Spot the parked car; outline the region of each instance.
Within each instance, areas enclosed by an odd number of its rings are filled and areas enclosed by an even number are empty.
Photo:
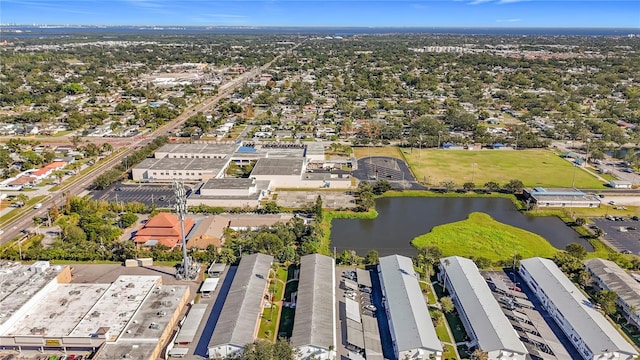
[[[633,253],[629,250],[624,250],[620,253],[625,254],[631,254]]]
[[[370,304],[369,305],[365,305],[364,308],[371,311],[376,311],[377,309],[374,305]]]
[[[34,209],[40,209],[42,207],[42,203],[37,203],[34,205]]]

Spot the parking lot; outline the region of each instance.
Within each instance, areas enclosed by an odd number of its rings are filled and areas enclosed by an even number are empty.
[[[640,255],[640,230],[640,221],[635,221],[628,218],[617,218],[609,217],[609,219],[605,218],[592,218],[594,225],[602,229],[605,233],[604,238],[614,247],[620,252],[629,253]]]
[[[403,161],[395,158],[378,156],[359,159],[357,170],[353,170],[353,176],[362,181],[367,181],[388,180],[394,189],[412,189],[419,190],[425,188],[417,183],[407,164]]]
[[[486,271],[482,273],[489,285],[494,296],[500,305],[503,312],[513,327],[530,354],[538,358],[551,359],[559,359],[580,358],[579,354],[564,334],[516,272]]]
[[[390,334],[382,336],[381,332],[388,331],[386,324],[386,317],[382,308],[381,299],[375,296],[375,290],[362,284],[375,284],[377,277],[366,279],[358,279],[353,268],[337,267],[335,276],[340,279],[336,284],[336,299],[338,307],[337,318],[337,359],[350,359],[349,354],[357,354],[368,359],[381,360],[388,357],[383,356],[383,347],[381,338],[390,338]],[[357,303],[358,310],[356,314],[347,315],[347,311],[354,311],[354,309],[347,310],[347,300],[351,300]],[[347,331],[352,338],[347,338]],[[376,275],[370,271],[369,275]],[[361,274],[366,272],[358,270]],[[390,347],[391,354],[394,351]]]
[[[124,184],[116,183],[101,191],[93,191],[92,195],[94,199],[119,202],[138,202],[150,206],[154,206],[162,208],[168,208],[174,206],[175,202],[173,189],[171,185],[131,184]]]

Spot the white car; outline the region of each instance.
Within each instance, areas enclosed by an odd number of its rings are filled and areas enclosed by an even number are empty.
[[[34,209],[38,209],[42,207],[42,203],[37,203],[34,205]]]
[[[0,235],[4,234],[4,230],[0,230]]]
[[[369,305],[365,305],[364,308],[371,311],[376,311],[377,309],[374,305],[370,304]]]

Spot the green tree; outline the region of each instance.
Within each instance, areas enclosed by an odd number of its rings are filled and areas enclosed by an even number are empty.
[[[320,194],[319,194],[316,199],[314,204],[312,208],[312,212],[314,216],[316,221],[320,222],[323,218],[323,204],[322,199]]]
[[[379,259],[379,254],[377,250],[373,249],[366,254],[365,259],[365,263],[370,265],[374,265],[378,263]]]
[[[594,298],[597,303],[601,305],[603,311],[608,315],[613,315],[616,311],[616,301],[618,297],[617,293],[613,291],[606,290],[602,290],[597,292]]]
[[[587,254],[587,252],[585,248],[582,244],[576,243],[571,243],[566,246],[565,251],[572,256],[576,257],[576,258],[581,260],[585,258]]]
[[[513,193],[521,193],[524,188],[524,185],[522,181],[515,179],[513,179],[503,186],[504,190]]]
[[[373,184],[373,186],[372,190],[375,195],[380,195],[390,190],[391,188],[391,184],[386,180],[382,179],[377,181]]]
[[[463,189],[467,192],[472,191],[477,186],[472,182],[465,182],[463,185]]]
[[[456,185],[454,181],[450,180],[445,180],[440,183],[440,186],[447,192],[451,192],[454,190],[455,190]]]
[[[442,297],[440,300],[441,307],[442,309],[445,313],[449,313],[453,311],[454,309],[454,305],[452,300],[451,297],[445,296],[447,297]]]

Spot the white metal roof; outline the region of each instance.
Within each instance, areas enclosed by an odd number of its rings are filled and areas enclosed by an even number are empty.
[[[212,292],[216,290],[218,284],[220,279],[218,278],[208,278],[206,279],[205,279],[201,286],[200,291],[202,293],[208,292]]]
[[[464,257],[452,256],[439,260],[445,272],[448,280],[453,287],[456,296],[477,338],[480,348],[488,352],[499,350],[506,350],[517,353],[526,354],[527,350],[520,340],[516,332],[511,325],[493,296],[490,289],[473,261]]]
[[[191,308],[175,340],[175,343],[180,344],[188,344],[193,342],[195,336],[198,328],[204,317],[207,308],[207,304],[194,304]]]
[[[422,348],[438,351],[443,351],[441,343],[437,336],[413,267],[411,258],[398,255],[391,255],[379,259],[380,280],[388,305],[388,310],[390,317],[390,323],[396,336],[396,343],[398,352]]]
[[[618,332],[581,292],[562,272],[551,260],[536,257],[520,261],[521,265],[536,283],[580,337],[589,347],[595,355],[615,352],[638,355],[637,351],[628,343],[624,339]]]
[[[359,303],[357,301],[349,299],[350,298],[345,298],[346,317],[359,323],[361,323],[361,319],[359,307]]]

